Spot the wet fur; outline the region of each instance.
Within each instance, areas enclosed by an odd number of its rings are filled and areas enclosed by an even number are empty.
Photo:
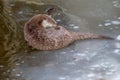
[[[35,16],[34,16],[27,22],[26,23],[24,27],[24,35],[25,39],[29,44],[31,46],[37,49],[42,50],[50,50],[59,49],[64,47],[77,40],[88,39],[114,39],[106,36],[98,35],[91,33],[83,33],[75,32],[67,30],[62,26],[57,25],[55,20],[51,17],[48,15],[44,14],[40,14]],[[56,27],[52,27],[48,29],[44,28],[43,24],[42,26],[42,21],[45,20],[46,20],[50,22],[51,23],[56,25]]]

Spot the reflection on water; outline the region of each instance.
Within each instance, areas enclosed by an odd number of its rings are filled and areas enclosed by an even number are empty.
[[[13,22],[14,20],[9,17],[6,13],[0,15],[0,45],[1,43],[0,48],[0,71],[4,73],[0,75],[1,77],[3,75],[2,80],[7,79],[14,80],[12,79],[19,80],[120,80],[119,73],[120,75],[120,68],[119,70],[120,64],[119,66],[120,61],[119,56],[120,58],[120,42],[118,41],[98,40],[78,41],[74,43],[63,49],[51,51],[42,51],[32,50],[25,42],[23,35],[23,27],[25,22],[31,17],[36,14],[43,13],[45,13],[46,9],[47,9],[54,6],[55,10],[52,15],[52,17],[56,20],[59,25],[63,25],[68,29],[70,29],[75,31],[86,32],[92,32],[94,33],[107,35],[113,37],[117,37],[119,40],[119,36],[116,35],[120,35],[120,10],[119,8],[120,4],[119,0],[90,0],[92,1],[86,0],[75,0],[73,3],[73,0],[66,0],[68,1],[60,0],[33,0],[27,1],[24,0],[20,1],[16,0],[15,2],[14,0],[10,2],[11,12],[9,16],[14,17],[17,23]],[[9,70],[8,67],[12,67]],[[29,52],[26,53],[25,50]],[[5,14],[7,15],[6,17]]]

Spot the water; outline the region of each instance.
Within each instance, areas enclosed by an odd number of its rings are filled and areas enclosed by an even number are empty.
[[[119,66],[120,61],[119,56],[120,58],[120,41],[104,40],[90,40],[78,41],[71,44],[69,46],[59,50],[47,51],[40,51],[31,49],[25,42],[23,35],[23,27],[25,22],[31,17],[36,14],[42,13],[46,13],[44,11],[50,7],[54,7],[57,9],[52,13],[53,18],[57,21],[59,25],[63,25],[64,26],[68,29],[75,31],[84,32],[90,32],[98,34],[101,34],[113,37],[119,40],[120,30],[120,1],[118,0],[80,0],[67,0],[68,1],[62,0],[35,0],[25,1],[11,0],[10,3],[11,11],[10,16],[14,17],[15,21],[19,23],[17,26],[17,30],[18,32],[13,33],[9,34],[9,32],[13,32],[16,31],[16,29],[11,31],[12,27],[11,29],[7,31],[6,30],[7,34],[2,34],[8,38],[5,40],[7,41],[1,40],[0,44],[1,43],[7,44],[6,45],[1,51],[7,54],[4,49],[9,49],[8,52],[12,55],[8,55],[10,59],[7,63],[0,65],[0,69],[3,70],[3,77],[0,80],[54,80],[120,80],[119,73],[120,75],[120,68],[119,70],[120,64]],[[10,36],[9,35],[13,36],[13,34],[21,36],[17,41],[15,37],[14,38],[10,38],[6,36]],[[13,47],[8,45],[9,44],[13,45],[15,44],[17,46],[12,49],[11,48]],[[3,31],[0,31],[1,32],[5,32],[4,29],[0,29]],[[20,50],[16,49],[20,47]],[[2,61],[5,61],[3,57]],[[18,58],[16,59],[14,61],[14,58]],[[5,73],[6,75],[5,77],[4,75]],[[8,66],[9,63],[9,68]]]

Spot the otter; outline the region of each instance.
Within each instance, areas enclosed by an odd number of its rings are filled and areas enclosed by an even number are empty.
[[[68,30],[62,26],[58,25],[57,24],[56,22],[50,15],[46,14],[39,14],[32,17],[32,18],[25,23],[24,30],[24,35],[25,39],[28,43],[28,44],[34,48],[38,49],[39,50],[53,50],[62,48],[66,46],[67,46],[73,42],[77,40],[92,39],[113,39],[113,38],[102,35],[99,35],[91,33],[85,33],[75,32]]]

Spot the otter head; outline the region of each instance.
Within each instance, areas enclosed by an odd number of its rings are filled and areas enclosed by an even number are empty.
[[[39,14],[34,16],[24,25],[30,27],[34,27],[38,28],[42,30],[50,28],[54,28],[57,27],[56,21],[50,16],[45,14]]]

